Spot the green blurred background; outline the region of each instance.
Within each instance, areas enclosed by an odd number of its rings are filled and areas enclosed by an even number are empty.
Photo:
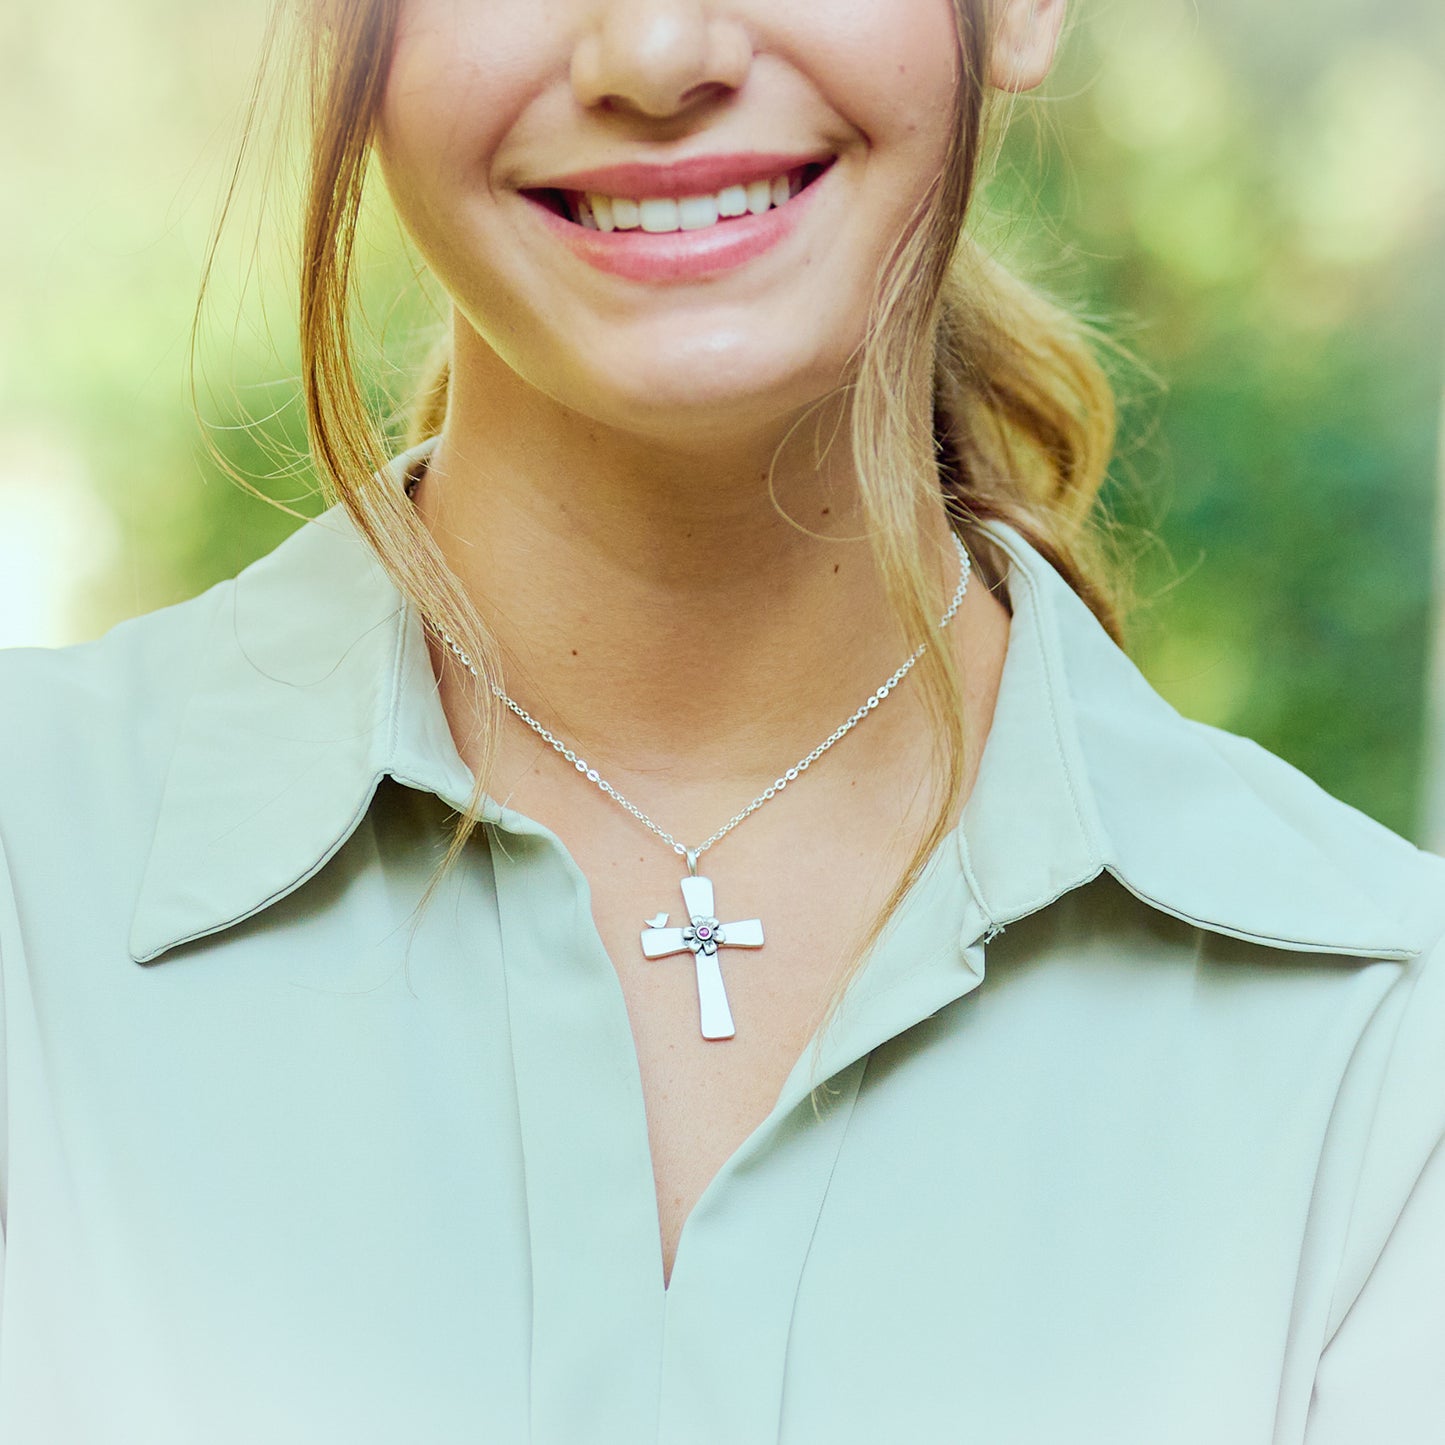
[[[1153,682],[1186,713],[1252,736],[1391,828],[1434,841],[1426,800],[1432,549],[1445,350],[1445,7],[1436,0],[1317,0],[1307,9],[1274,0],[1076,0],[1067,51],[1046,96],[1023,105],[988,193],[988,234],[1045,286],[1100,320],[1139,360],[1118,374],[1126,399],[1122,445],[1109,500],[1137,566],[1133,651]],[[0,276],[0,644],[57,644],[94,636],[119,619],[191,595],[273,546],[296,522],[241,491],[209,457],[187,384],[187,340],[204,249],[237,134],[264,21],[264,0],[200,6],[193,0],[52,0],[46,7],[8,7],[0,26],[8,83],[0,92]],[[280,151],[275,201],[261,209],[258,167],[246,174],[201,338],[201,416],[213,442],[266,492],[315,511],[308,475],[285,451],[302,445],[287,261],[296,160]],[[366,290],[383,342],[378,397],[396,399],[438,313],[416,286],[394,226],[378,206],[367,227]]]

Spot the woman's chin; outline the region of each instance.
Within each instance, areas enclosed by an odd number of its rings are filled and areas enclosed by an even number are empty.
[[[722,364],[698,365],[693,357],[690,364],[665,359],[624,369],[614,368],[593,377],[588,402],[576,408],[613,428],[656,438],[741,439],[750,434],[765,435],[787,427],[800,412],[818,403],[841,385],[841,368],[741,367]],[[558,398],[575,406],[565,395]]]

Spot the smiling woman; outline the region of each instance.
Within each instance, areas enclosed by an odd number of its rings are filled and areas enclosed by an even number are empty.
[[[1424,1445],[1445,1429],[1437,1356],[1445,1341],[1445,870],[1244,741],[1185,722],[1148,688],[1117,646],[1117,607],[1088,519],[1108,458],[1113,406],[1085,328],[991,262],[965,229],[995,102],[1045,78],[1064,18],[1056,0],[308,0],[297,59],[314,101],[299,317],[312,453],[337,505],[234,580],[80,648],[1,655],[0,756],[0,999],[4,1012],[0,1437],[9,1445],[465,1442],[1075,1442],[1079,1445]],[[357,216],[373,158],[400,220],[450,303],[450,328],[403,454],[390,456],[350,355]]]

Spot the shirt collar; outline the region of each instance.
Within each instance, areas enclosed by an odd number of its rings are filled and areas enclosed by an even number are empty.
[[[999,525],[989,530],[1008,558],[1011,633],[997,707],[958,840],[973,890],[993,928],[1002,928],[1106,870],[1143,903],[1210,931],[1293,951],[1403,960],[1420,951],[1426,941],[1406,919],[1415,849],[1321,790],[1280,760],[1244,739],[1186,720],[1152,689],[1079,598],[1039,553],[1013,530]]]
[[[421,625],[340,507],[334,507],[208,596],[211,606],[200,629],[203,659],[183,713],[131,928],[129,950],[136,962],[150,962],[180,944],[220,931],[263,910],[313,877],[353,834],[384,776],[432,791],[460,808],[470,795],[470,776],[458,757],[441,707]],[[394,462],[398,483],[413,452]]]
[[[1403,959],[1419,950],[1396,907],[1351,866],[1351,853],[1319,843],[1320,828],[1300,819],[1312,806],[1334,817],[1348,813],[1259,749],[1183,720],[1151,690],[1067,585],[1017,533],[996,525],[991,534],[1008,559],[1012,627],[998,703],[976,784],[952,841],[985,928],[1000,929],[1107,870],[1146,904],[1212,931],[1291,950]],[[130,956],[142,963],[255,915],[318,873],[358,827],[383,777],[434,793],[459,809],[471,794],[471,777],[452,743],[419,619],[337,506],[210,595],[202,663],[173,754],[132,926]],[[488,821],[511,832],[547,832],[522,814],[489,804]],[[399,482],[420,448],[393,464]]]

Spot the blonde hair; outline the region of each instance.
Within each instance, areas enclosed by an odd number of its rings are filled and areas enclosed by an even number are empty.
[[[880,281],[867,334],[849,379],[851,446],[871,538],[888,593],[910,647],[930,643],[914,672],[934,735],[941,788],[931,822],[842,976],[817,1032],[818,1040],[872,944],[945,836],[960,805],[967,771],[961,684],[951,649],[938,645],[936,582],[922,556],[926,524],[940,509],[976,551],[980,522],[1005,521],[1037,547],[1116,637],[1120,626],[1116,597],[1090,516],[1112,453],[1116,407],[1089,327],[991,259],[963,229],[990,133],[987,70],[992,34],[989,0],[955,0],[961,78],[955,106],[957,146]],[[486,682],[500,678],[497,650],[481,618],[387,466],[391,446],[361,387],[353,352],[354,243],[402,0],[302,0],[303,34],[298,53],[309,103],[310,163],[300,259],[300,325],[302,381],[314,466],[328,494],[342,504],[394,583],[429,623],[456,638],[479,669],[476,787],[432,886],[453,865],[479,823],[502,714]],[[436,435],[445,423],[450,372],[444,344],[418,382],[408,442]],[[266,46],[270,55],[288,0],[279,0]]]

